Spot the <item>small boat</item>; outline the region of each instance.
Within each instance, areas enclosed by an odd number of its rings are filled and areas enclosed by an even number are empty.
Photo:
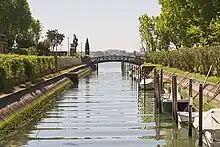
[[[143,78],[140,83],[140,88],[143,89],[145,88],[147,90],[153,90],[154,88],[154,80],[150,78],[146,78],[148,79],[145,79],[145,83]],[[144,84],[145,84],[145,85],[144,86]]]
[[[162,99],[162,104],[163,110],[161,110],[165,113],[172,113],[172,102],[173,104],[172,95],[172,89],[170,93],[170,91],[165,91],[165,93],[161,95]],[[188,107],[188,101],[187,99],[183,99],[183,98],[180,92],[178,90],[177,92],[177,99],[178,111],[184,112],[185,108]]]
[[[177,112],[178,114],[178,119],[180,123],[184,123],[188,124],[189,116],[189,112]],[[197,112],[192,112],[192,122],[194,122],[195,117],[198,117],[199,115],[199,113]]]
[[[203,142],[206,146],[211,147],[216,147],[220,146],[220,108],[214,108],[212,109],[208,110],[210,111],[203,112],[203,121],[202,119],[203,124],[202,129],[203,127]],[[195,117],[193,124],[194,127],[197,131],[198,133],[199,129],[199,117]]]

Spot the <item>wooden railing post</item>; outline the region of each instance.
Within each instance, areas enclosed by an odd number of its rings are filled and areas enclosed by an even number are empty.
[[[201,83],[199,86],[199,147],[202,147],[203,145],[202,138],[203,126],[202,128],[203,122],[203,111],[202,113],[203,109],[203,86]]]
[[[192,79],[190,79],[189,82],[189,94],[188,99],[189,97],[188,108],[189,115],[188,126],[188,134],[191,138],[192,136],[192,125],[193,127],[192,122],[192,107],[193,103],[192,96]]]
[[[176,124],[178,124],[178,118],[177,113],[178,109],[177,100],[177,80],[176,76],[173,76],[172,79],[172,111],[173,117],[175,121]]]

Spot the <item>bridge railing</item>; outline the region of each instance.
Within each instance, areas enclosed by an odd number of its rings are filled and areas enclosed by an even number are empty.
[[[138,58],[137,58],[134,56],[127,56],[119,55],[121,56],[117,55],[110,55],[106,56],[96,56],[91,58],[91,61],[94,62],[107,61],[105,62],[112,61],[120,61],[124,62],[122,61],[133,63],[141,64],[143,62],[142,59]]]

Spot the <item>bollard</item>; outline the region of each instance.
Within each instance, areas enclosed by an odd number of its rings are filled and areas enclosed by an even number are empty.
[[[203,86],[201,83],[199,86],[199,147],[202,147],[203,146],[202,139],[202,133],[203,129],[202,131],[203,127],[202,129],[203,121],[202,123],[203,115],[202,117],[203,113],[202,114],[203,106]]]
[[[189,82],[189,95],[188,110],[189,114],[188,127],[188,134],[191,138],[192,136],[192,125],[193,127],[192,122],[192,107],[193,103],[192,92],[192,79],[190,79]]]
[[[172,79],[172,111],[173,117],[176,123],[177,125],[178,123],[178,118],[177,113],[178,109],[177,102],[177,80],[176,76],[173,76]]]

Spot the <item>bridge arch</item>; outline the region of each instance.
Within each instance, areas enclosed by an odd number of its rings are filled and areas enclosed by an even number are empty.
[[[96,64],[108,62],[121,62],[130,63],[135,65],[139,65],[139,66],[143,64],[144,62],[144,60],[139,57],[135,56],[137,57],[131,56],[125,56],[113,55],[109,55],[107,56],[102,56],[92,57],[91,60],[90,64]]]

